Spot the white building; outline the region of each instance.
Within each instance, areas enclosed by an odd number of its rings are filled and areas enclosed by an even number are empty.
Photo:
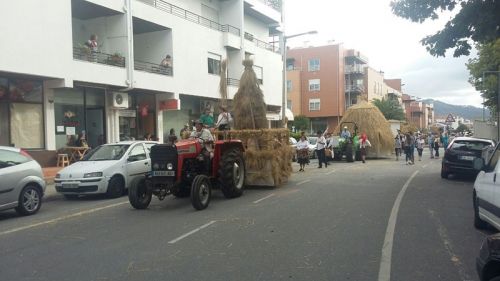
[[[276,27],[281,24],[281,12],[264,0],[54,0],[47,1],[30,0],[0,1],[0,10],[3,11],[0,26],[4,40],[0,47],[0,145],[12,145],[27,149],[45,166],[54,164],[56,150],[66,146],[69,139],[85,131],[90,146],[132,138],[139,139],[149,132],[161,141],[172,127],[178,133],[184,124],[200,116],[203,107],[210,106],[216,118],[220,77],[219,64],[227,58],[228,95],[231,100],[237,89],[239,79],[243,71],[242,60],[247,57],[254,59],[254,68],[259,79],[269,111],[280,110],[282,86],[281,76],[282,62],[276,40],[270,40],[277,34]],[[97,52],[92,52],[85,45],[92,35],[97,35]],[[168,54],[172,59],[172,67],[163,67],[159,64]]]

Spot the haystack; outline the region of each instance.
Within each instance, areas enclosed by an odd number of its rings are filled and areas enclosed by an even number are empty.
[[[287,181],[292,171],[291,163],[292,155],[292,150],[289,144],[289,131],[286,129],[268,129],[268,122],[266,116],[266,105],[264,101],[264,96],[259,86],[257,78],[253,68],[253,60],[244,60],[243,64],[245,68],[240,80],[240,86],[233,100],[233,106],[234,130],[230,131],[230,138],[241,139],[246,148],[244,155],[247,173],[246,180],[246,184],[250,185],[273,186],[277,186]]]
[[[366,133],[373,147],[367,149],[367,156],[373,158],[377,158],[390,157],[394,147],[394,139],[390,127],[390,125],[378,108],[371,103],[362,101],[362,102],[351,107],[346,111],[340,122],[355,122],[358,127],[358,134]],[[338,125],[334,132],[336,134],[340,134],[340,129]]]
[[[408,133],[414,133],[418,131],[418,129],[415,125],[407,123],[401,125],[401,132],[405,134]]]
[[[268,122],[266,116],[266,105],[264,101],[264,96],[259,86],[257,78],[252,66],[253,66],[253,60],[244,60],[243,64],[245,68],[240,80],[240,85],[238,90],[233,99],[233,110],[234,126],[236,130],[247,129],[262,129],[268,127]]]

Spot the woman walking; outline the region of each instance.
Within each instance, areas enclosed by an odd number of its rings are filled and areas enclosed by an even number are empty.
[[[296,146],[297,152],[297,162],[299,163],[300,167],[299,171],[304,171],[305,164],[306,165],[309,161],[309,153],[308,151],[309,143],[305,136],[306,135],[301,135],[301,137]]]
[[[361,136],[360,142],[360,147],[362,162],[365,163],[366,155],[366,147],[371,147],[371,143],[370,142],[367,138],[367,137],[366,133],[363,132]]]
[[[400,135],[398,133],[395,138],[395,147],[396,161],[398,161],[401,154],[402,148],[402,143]]]
[[[425,146],[425,142],[421,134],[419,134],[418,137],[416,144],[419,160],[420,161],[421,161],[424,147]]]

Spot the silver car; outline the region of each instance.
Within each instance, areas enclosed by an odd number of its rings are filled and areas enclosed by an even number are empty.
[[[24,151],[18,148],[0,146],[0,210],[4,210],[14,208],[19,214],[26,215],[30,215],[34,214],[40,209],[46,186],[41,166]]]

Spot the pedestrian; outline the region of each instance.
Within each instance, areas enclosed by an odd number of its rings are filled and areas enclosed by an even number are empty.
[[[366,147],[371,147],[371,144],[367,137],[366,133],[363,132],[360,139],[359,143],[361,154],[362,163],[365,163],[366,155]]]
[[[317,141],[316,150],[319,164],[318,168],[322,168],[322,164],[324,163],[326,169],[327,165],[325,158],[325,154],[326,140],[323,133],[321,131],[317,131]]]
[[[414,153],[416,145],[416,140],[415,133],[410,132],[410,151],[411,165],[415,164],[414,163]]]
[[[396,161],[398,161],[401,154],[402,148],[401,136],[398,133],[395,138],[395,147]]]
[[[425,146],[425,142],[423,136],[420,134],[419,134],[417,139],[416,144],[419,160],[420,161],[421,161],[424,147]]]
[[[411,165],[412,164],[411,157],[411,137],[410,133],[406,133],[405,136],[405,156],[405,161],[407,165]]]
[[[446,150],[448,146],[449,138],[448,134],[446,131],[443,136],[443,139],[442,144],[444,149]]]
[[[176,136],[174,128],[171,128],[168,136],[168,143],[173,144],[175,144],[177,141],[177,136]]]
[[[309,150],[308,152],[309,143],[304,134],[302,134],[299,141],[296,145],[297,153],[297,162],[299,163],[300,167],[299,171],[304,171],[304,168],[307,163],[308,165],[309,159]]]
[[[433,159],[434,159],[434,137],[432,133],[430,133],[428,137],[428,142],[430,153],[430,158]]]
[[[230,113],[228,112],[226,107],[224,106],[220,106],[220,111],[216,125],[219,131],[230,130],[230,125],[233,121],[233,119]]]
[[[434,146],[435,154],[435,158],[439,158],[439,148],[440,146],[439,141],[439,137],[436,137],[434,140]]]

